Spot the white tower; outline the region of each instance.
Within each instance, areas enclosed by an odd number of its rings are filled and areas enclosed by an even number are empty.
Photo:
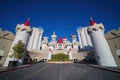
[[[76,35],[74,34],[72,34],[72,44],[74,49],[78,49],[78,42],[76,40]]]
[[[66,37],[64,37],[63,40],[63,44],[64,48],[67,48],[68,44],[67,45],[68,41]]]
[[[57,35],[55,34],[55,30],[51,36],[52,39],[50,43],[48,44],[51,46],[53,46],[53,48],[57,48],[57,40],[56,42]]]
[[[49,46],[48,45],[48,37],[44,37],[42,41],[42,50],[46,48],[45,47]]]
[[[52,42],[56,42],[56,39],[57,37],[54,30],[52,37],[51,35],[52,41]]]
[[[68,56],[69,54],[69,59],[72,60],[72,47],[71,46],[67,46]]]
[[[81,49],[85,49],[90,50],[91,49],[92,51],[92,45],[93,47],[92,42],[90,36],[88,33],[88,27],[82,27],[84,28],[78,27],[77,29],[79,40],[79,44]]]
[[[78,27],[77,30],[79,42],[79,45],[82,50],[83,47],[82,42],[81,31],[81,27]]]
[[[28,45],[27,48],[29,50],[34,50],[32,49],[36,50],[40,50],[41,45],[41,41],[43,32],[43,29],[41,28],[36,28],[34,27],[32,31],[32,33],[29,39]]]
[[[59,37],[58,40],[57,45],[57,49],[64,49],[63,41],[61,37]]]
[[[51,49],[50,47],[49,49],[48,56],[48,60],[51,60],[52,53],[53,48]]]
[[[109,46],[104,36],[104,27],[102,23],[98,24],[96,23],[91,19],[90,21],[89,32],[94,46],[96,55],[95,55],[97,63],[102,66],[117,66],[114,59],[109,47]]]
[[[29,20],[28,20],[23,24],[18,24],[16,28],[16,36],[13,42],[7,57],[5,62],[4,65],[4,66],[8,66],[10,62],[10,61],[14,61],[14,58],[11,58],[10,55],[12,55],[14,53],[12,48],[13,48],[14,45],[17,44],[17,43],[20,39],[22,42],[22,44],[23,42],[25,46],[24,47],[26,51],[27,42],[30,35],[31,29],[29,25]],[[24,58],[25,54],[24,55],[22,59],[21,63],[21,65]],[[16,60],[17,62],[17,59]]]

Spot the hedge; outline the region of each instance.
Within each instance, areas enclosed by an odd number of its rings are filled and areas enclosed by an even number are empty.
[[[51,61],[71,61],[69,59],[69,55],[62,53],[58,53],[56,54],[52,54],[51,59]]]

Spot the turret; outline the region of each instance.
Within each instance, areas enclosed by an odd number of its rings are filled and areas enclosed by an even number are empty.
[[[54,30],[52,37],[51,35],[52,41],[52,42],[56,42],[56,39],[57,37]]]
[[[97,62],[98,65],[105,66],[117,66],[114,59],[112,54],[110,50],[110,48],[104,36],[104,27],[102,23],[99,24],[95,23],[93,19],[90,19],[90,25],[88,29],[89,31],[90,37],[91,35],[92,42],[94,46],[95,52],[95,58]]]
[[[59,37],[58,40],[57,45],[57,49],[63,49],[64,48],[63,43],[63,41],[61,37]]]
[[[92,50],[92,46],[93,48],[92,43],[89,33],[88,35],[88,27],[78,27],[77,30],[79,42],[80,48],[86,50]],[[92,24],[93,24],[93,23],[92,22]]]
[[[30,36],[27,48],[29,50],[40,50],[41,45],[42,41],[41,43],[42,37],[42,35],[44,31],[43,28],[39,27],[40,28],[33,27],[32,30],[31,36]]]
[[[45,47],[49,46],[48,45],[48,37],[44,37],[42,41],[42,50],[46,48]]]
[[[50,43],[49,44],[51,47],[56,48],[57,48],[57,41],[56,40],[57,36],[55,32],[55,30],[51,36],[52,39]]]
[[[16,36],[13,42],[7,57],[5,62],[4,65],[5,66],[11,65],[10,64],[13,60],[14,62],[14,58],[11,58],[10,55],[12,55],[14,53],[13,49],[12,49],[15,44],[17,44],[17,43],[20,39],[24,45],[24,49],[26,50],[26,48],[29,36],[30,36],[31,29],[29,23],[29,18],[27,21],[26,20],[24,24],[18,24],[16,28]],[[25,56],[25,51],[24,54],[22,57],[21,61],[19,62],[21,65]],[[16,61],[18,60],[16,59],[15,59]]]
[[[72,34],[72,45],[74,49],[78,49],[78,42],[76,40],[76,35],[74,34]]]

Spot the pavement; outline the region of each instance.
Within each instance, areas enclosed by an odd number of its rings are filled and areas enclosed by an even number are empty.
[[[74,64],[75,63],[67,64],[50,64],[42,63],[38,63],[33,65],[32,65],[28,67],[14,70],[4,72],[0,73],[0,80],[120,80],[120,74],[119,72],[115,72],[110,70],[107,70],[99,68],[94,67],[84,64],[76,64],[78,63]]]
[[[109,67],[96,65],[88,64],[88,66],[96,68],[102,69],[115,72],[120,73],[120,67]]]
[[[16,70],[28,67],[32,66],[30,65],[21,65],[23,66],[18,66],[6,68],[0,69],[0,73],[10,71]]]

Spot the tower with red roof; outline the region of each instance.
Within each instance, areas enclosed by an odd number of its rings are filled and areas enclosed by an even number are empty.
[[[99,24],[95,23],[93,19],[90,19],[90,25],[88,29],[90,36],[92,40],[93,45],[95,50],[95,55],[96,53],[95,58],[96,60],[98,65],[105,66],[117,66],[113,57],[112,53],[108,44],[104,36],[104,27],[102,23]]]
[[[57,43],[57,49],[63,49],[64,48],[63,45],[63,41],[61,37],[59,37]]]
[[[27,42],[31,32],[30,24],[29,23],[29,18],[27,21],[26,20],[24,24],[18,24],[16,28],[16,36],[13,42],[9,52],[6,60],[4,64],[4,66],[8,66],[12,60],[13,62],[14,60],[14,58],[11,58],[10,55],[12,55],[14,53],[13,49],[12,49],[15,44],[17,44],[17,43],[20,39],[22,42],[23,44],[24,42],[24,47],[26,51]],[[21,61],[17,63],[22,64],[25,54],[24,54],[20,60]],[[16,59],[15,59],[16,61],[18,60]]]

